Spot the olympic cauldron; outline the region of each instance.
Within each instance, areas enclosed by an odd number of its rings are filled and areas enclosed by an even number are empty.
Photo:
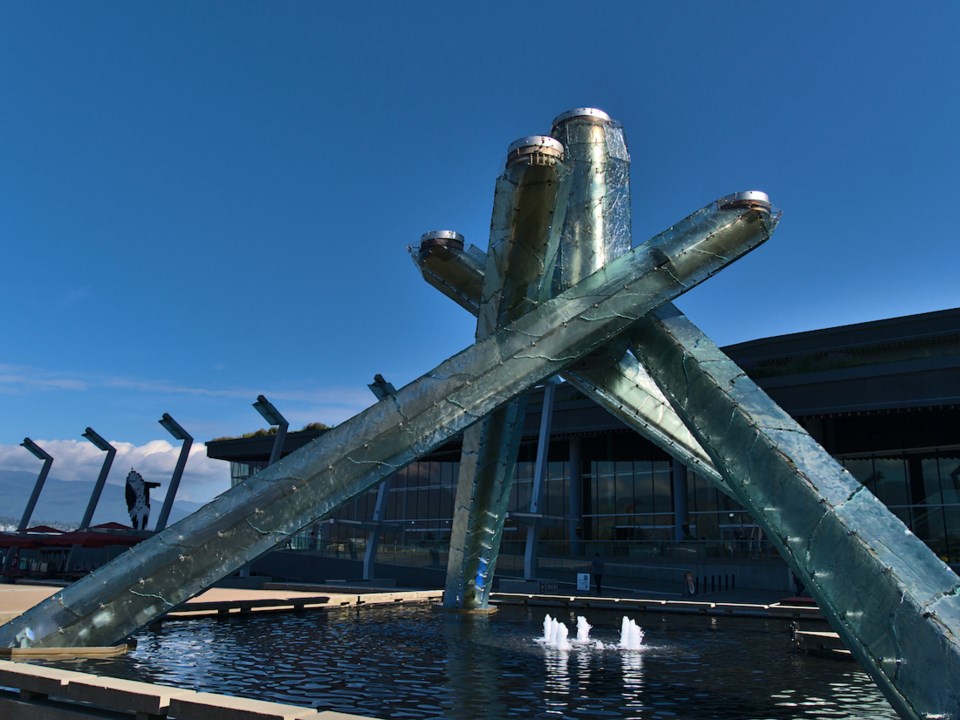
[[[527,389],[558,374],[702,475],[748,509],[899,714],[906,718],[960,717],[960,579],[674,307],[671,301],[770,238],[779,220],[764,192],[740,192],[715,200],[639,246],[631,247],[629,158],[622,128],[602,111],[582,107],[557,117],[549,136],[526,136],[509,147],[505,172],[497,179],[488,251],[467,248],[455,231],[429,232],[412,252],[424,278],[477,317],[476,342],[397,391],[17,618],[0,627],[0,644],[48,647],[111,645],[167,612],[461,432],[464,436],[444,603],[461,610],[485,610],[497,559]]]

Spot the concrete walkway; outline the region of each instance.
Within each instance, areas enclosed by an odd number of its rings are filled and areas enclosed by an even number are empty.
[[[172,614],[180,616],[202,613],[221,614],[232,612],[252,612],[295,607],[332,608],[360,604],[371,605],[404,602],[418,602],[439,601],[441,591],[399,591],[319,585],[314,586],[298,585],[296,590],[278,588],[261,590],[230,588],[211,588],[187,602],[184,607]],[[0,625],[11,620],[62,589],[54,585],[0,584]]]

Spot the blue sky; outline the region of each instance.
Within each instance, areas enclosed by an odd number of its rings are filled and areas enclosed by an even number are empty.
[[[764,189],[785,214],[773,240],[677,302],[719,344],[956,306],[958,153],[960,4],[853,3],[641,2],[578,3],[68,2],[7,2],[0,5],[0,230],[4,271],[0,291],[0,468],[35,469],[39,463],[18,445],[25,435],[55,447],[54,477],[95,480],[101,456],[80,435],[87,425],[124,448],[109,479],[120,483],[132,464],[172,470],[178,448],[156,421],[168,411],[200,442],[265,425],[250,406],[260,392],[271,398],[296,429],[311,421],[340,423],[374,400],[365,386],[377,372],[401,387],[472,341],[473,319],[422,281],[404,250],[427,230],[451,227],[485,249],[493,187],[510,141],[549,130],[552,117],[572,107],[599,106],[624,124],[631,153],[635,245],[714,199],[737,190]],[[202,444],[187,467],[182,496],[204,500],[228,485],[225,464],[204,462]]]

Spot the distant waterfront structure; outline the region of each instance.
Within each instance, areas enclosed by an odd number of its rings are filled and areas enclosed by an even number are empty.
[[[766,392],[948,564],[960,568],[960,308],[760,339],[723,349]],[[544,499],[536,518],[529,515],[537,435],[543,403],[543,387],[531,393],[499,566],[504,576],[523,575],[525,528],[534,523],[538,529],[537,558],[542,569],[573,566],[600,551],[611,564],[681,564],[726,562],[742,567],[772,564],[772,570],[755,583],[789,583],[789,575],[776,569],[777,554],[742,507],[565,383],[556,388]],[[378,575],[443,575],[461,447],[456,440],[400,470],[386,494],[378,556]],[[378,493],[374,488],[291,540],[292,548],[316,548],[330,557],[363,558]],[[229,461],[234,482],[239,482],[268,464],[273,436],[208,441],[208,457]],[[324,431],[306,430],[288,434],[281,454],[288,454]]]

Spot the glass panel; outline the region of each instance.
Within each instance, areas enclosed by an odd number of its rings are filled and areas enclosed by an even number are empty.
[[[614,517],[601,517],[595,519],[594,523],[595,533],[595,539],[604,542],[612,540],[614,537],[614,531],[615,521]]]
[[[516,508],[518,511],[525,512],[529,511],[532,494],[532,480],[528,478],[520,481],[515,481],[514,486],[516,493]]]
[[[945,535],[943,520],[942,506],[936,505],[931,507],[925,506],[913,506],[913,531],[918,537],[929,545],[938,553],[946,550],[942,547]]]
[[[696,512],[705,512],[716,511],[719,507],[719,499],[720,493],[704,479],[691,473],[696,479],[696,493],[690,497],[696,497]]]
[[[635,463],[635,500],[632,506],[633,511],[639,513],[652,513],[655,511],[654,498],[654,486],[653,463],[646,461]]]
[[[565,496],[565,483],[560,477],[556,479],[551,479],[546,482],[545,503],[543,510],[546,515],[561,517],[564,515]]]
[[[946,543],[947,547],[945,553],[938,553],[945,562],[949,562],[956,563],[960,562],[960,507],[949,507],[944,509],[947,530],[946,537]]]
[[[399,516],[398,498],[401,492],[396,487],[397,483],[395,481],[394,486],[387,494],[384,518],[387,520],[396,520]]]
[[[916,534],[916,532],[912,526],[912,522],[913,508],[909,507],[895,507],[890,510],[909,528]]]
[[[673,513],[672,488],[672,478],[670,464],[666,462],[656,462],[652,464],[654,468],[653,479],[653,484],[654,511],[660,513]]]
[[[453,511],[453,504],[454,490],[446,484],[439,491],[440,500],[439,507],[439,517],[447,521],[452,517]]]
[[[895,458],[877,458],[874,462],[874,474],[876,485],[875,494],[885,505],[905,505],[909,504],[906,463],[903,459]]]
[[[698,513],[692,518],[696,524],[695,531],[695,535],[698,540],[710,542],[716,542],[719,538],[719,531],[718,514],[712,513]]]
[[[635,498],[633,463],[618,462],[616,469],[616,480],[615,484],[616,490],[616,507],[619,512],[633,513],[637,510],[636,506],[637,502]],[[642,479],[636,489],[638,495],[643,494]],[[638,462],[638,466],[643,465]]]
[[[928,505],[942,503],[942,496],[940,486],[939,464],[936,458],[922,459],[922,497],[914,500],[919,500]]]
[[[960,503],[960,459],[953,457],[941,457],[939,463],[942,497],[944,504],[955,504]],[[954,526],[948,523],[949,528]]]
[[[435,522],[440,519],[439,502],[440,494],[438,485],[436,484],[423,491],[426,493],[428,502],[427,505],[427,517]],[[439,468],[437,468],[439,474]]]
[[[863,459],[847,459],[843,461],[843,465],[853,476],[873,492],[875,492],[873,461],[871,458]]]

